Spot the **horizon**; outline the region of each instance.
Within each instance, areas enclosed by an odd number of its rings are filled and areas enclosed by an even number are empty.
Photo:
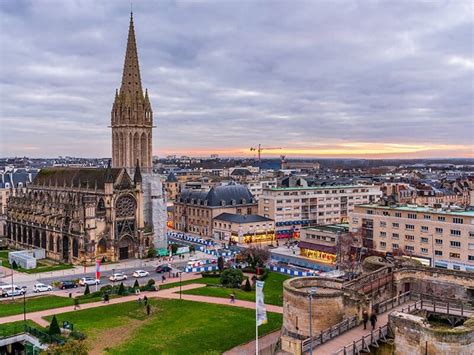
[[[277,158],[283,154],[288,159],[474,159],[473,81],[474,65],[470,35],[473,23],[468,2],[438,4],[426,3],[323,3],[301,2],[296,8],[290,0],[274,3],[270,9],[266,4],[205,1],[198,3],[178,3],[165,1],[158,3],[134,3],[134,19],[143,89],[147,87],[154,112],[153,151],[154,156],[183,155],[194,157],[210,156],[252,158],[250,147],[283,147],[262,152],[262,159]],[[0,155],[37,157],[52,156],[111,156],[110,112],[116,88],[120,86],[130,12],[129,1],[101,2],[88,7],[79,1],[19,2],[0,2],[3,29],[0,38],[3,55],[0,59],[1,95],[1,134]],[[271,20],[287,15],[277,26]]]

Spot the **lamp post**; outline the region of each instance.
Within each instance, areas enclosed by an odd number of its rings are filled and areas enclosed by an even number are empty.
[[[11,272],[11,288],[12,296],[12,300],[14,300],[14,276],[13,274],[14,272],[12,263],[10,266]]]
[[[182,272],[180,269],[179,273],[180,281],[180,292],[179,290],[180,297],[180,301],[182,298]]]
[[[312,349],[313,351],[313,342],[312,323],[312,299],[314,294],[316,294],[316,287],[312,287],[308,293],[309,303],[309,322],[310,342],[310,347],[309,354],[311,355],[313,354]]]
[[[25,326],[26,324],[26,293],[27,292],[23,293],[23,309],[24,321]]]

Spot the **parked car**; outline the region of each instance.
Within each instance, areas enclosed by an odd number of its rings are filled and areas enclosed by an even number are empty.
[[[126,280],[128,276],[122,273],[115,273],[109,277],[109,280],[115,282],[115,281],[119,281]]]
[[[67,280],[69,281],[61,281],[59,285],[59,288],[63,290],[65,289],[76,288],[78,287],[77,283],[73,282],[75,281]]]
[[[7,288],[2,289],[2,296],[5,297],[20,296],[26,293],[26,290],[23,289],[17,286],[15,286],[12,288],[11,286]]]
[[[33,292],[37,293],[39,292],[43,292],[52,291],[52,289],[53,289],[51,285],[47,285],[42,283],[38,283],[34,285]]]
[[[149,272],[148,272],[144,270],[137,270],[133,273],[133,277],[138,278],[149,276]]]
[[[79,284],[82,286],[86,286],[87,285],[91,286],[92,285],[96,285],[100,284],[100,279],[98,279],[90,277],[84,277],[79,280]]]
[[[163,273],[172,271],[172,268],[170,266],[166,265],[159,265],[156,269],[155,271],[158,273]]]
[[[198,267],[204,265],[205,265],[204,261],[200,260],[195,260],[197,261],[189,261],[187,264],[188,267]]]

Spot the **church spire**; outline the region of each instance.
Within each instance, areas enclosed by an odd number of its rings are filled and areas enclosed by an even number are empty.
[[[139,66],[137,49],[133,19],[133,14],[131,12],[126,52],[123,71],[122,82],[121,86],[120,93],[131,93],[133,97],[137,93],[142,97],[143,93],[141,84],[141,80]]]

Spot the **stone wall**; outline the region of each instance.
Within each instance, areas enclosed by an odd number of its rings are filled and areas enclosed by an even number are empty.
[[[466,325],[453,328],[448,327],[444,328],[433,326],[425,319],[419,316],[403,313],[396,311],[389,315],[389,322],[395,338],[395,354],[425,355],[446,354],[469,355],[474,353],[474,326],[470,325]]]

